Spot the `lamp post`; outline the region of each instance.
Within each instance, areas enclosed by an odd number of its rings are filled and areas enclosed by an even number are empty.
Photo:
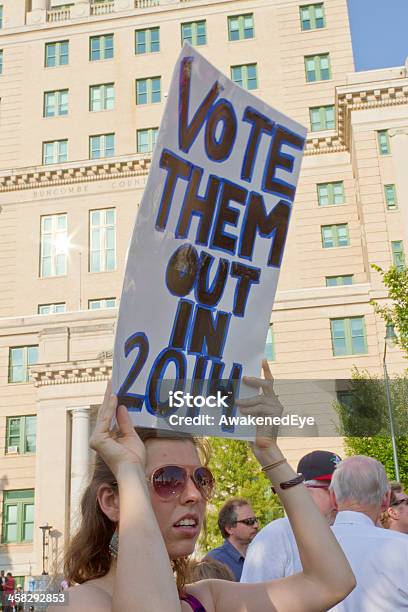
[[[48,575],[48,571],[45,570],[45,564],[48,559],[49,536],[49,533],[53,527],[45,523],[45,524],[39,527],[42,531],[42,537],[43,559],[43,568],[42,575]]]
[[[386,327],[386,331],[383,358],[383,368],[387,402],[392,446],[395,475],[397,481],[399,482],[400,478],[398,458],[395,434],[393,411],[391,398],[390,385],[386,362],[387,346],[393,347],[397,338],[394,327],[393,325],[388,324]]]

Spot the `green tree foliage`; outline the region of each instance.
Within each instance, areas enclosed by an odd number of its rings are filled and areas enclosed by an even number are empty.
[[[229,499],[233,497],[242,497],[248,499],[260,521],[260,526],[264,526],[273,519],[283,516],[283,511],[278,498],[272,491],[270,483],[262,471],[247,442],[220,438],[211,438],[210,443],[212,450],[212,456],[210,462],[210,467],[215,477],[217,485],[215,495],[208,507],[206,526],[200,539],[200,548],[205,553],[209,550],[221,544],[223,540],[218,528],[217,522],[218,512],[222,505]]]
[[[376,312],[380,314],[387,323],[395,327],[398,337],[398,343],[408,359],[408,268],[398,271],[394,266],[387,271],[385,271],[377,265],[372,265],[373,269],[377,270],[381,274],[384,284],[389,292],[388,297],[392,300],[392,304],[388,306],[381,306],[375,301],[371,302]]]
[[[365,371],[361,372],[354,368],[350,385],[350,393],[345,401],[336,403],[335,407],[340,417],[340,432],[345,438],[345,446],[347,454],[351,455],[360,454],[371,456],[382,462],[386,468],[390,481],[395,479],[389,422],[388,408],[384,380]],[[408,376],[397,376],[390,380],[390,388],[395,427],[400,473],[401,480],[408,486]]]

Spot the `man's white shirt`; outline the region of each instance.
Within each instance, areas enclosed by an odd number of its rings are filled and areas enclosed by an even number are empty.
[[[241,578],[241,582],[251,583],[264,581],[281,578],[302,571],[302,567],[296,542],[289,522],[287,518],[281,518],[273,521],[264,527],[256,536],[249,546],[246,555],[242,574]]]
[[[343,511],[338,513],[332,529],[344,552],[356,577],[357,585],[353,592],[344,600],[331,609],[332,612],[397,612],[408,611],[408,535],[376,527],[371,519],[366,514],[350,511]],[[281,578],[302,571],[302,567],[295,539],[288,520],[284,518],[272,522],[259,532],[249,547],[246,555],[241,582],[258,582]]]
[[[338,513],[332,529],[348,560],[356,577],[357,585],[353,592],[342,602],[330,610],[338,612],[396,612],[408,610],[408,536],[397,532],[376,527],[371,519],[363,513],[351,511],[343,511]]]

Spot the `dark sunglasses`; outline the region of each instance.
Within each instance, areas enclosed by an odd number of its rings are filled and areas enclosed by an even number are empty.
[[[151,484],[156,494],[163,500],[167,500],[181,495],[186,487],[190,477],[198,490],[207,501],[210,500],[214,492],[215,482],[213,475],[207,467],[202,466],[195,468],[191,474],[185,467],[174,465],[167,465],[161,467],[154,471],[148,480]]]
[[[393,506],[391,507],[402,505],[400,504],[404,504],[408,505],[408,497],[400,500],[396,501],[390,505]]]
[[[242,523],[248,526],[252,526],[255,524],[259,523],[259,521],[257,517],[251,517],[249,518],[243,519],[235,521],[235,523]]]

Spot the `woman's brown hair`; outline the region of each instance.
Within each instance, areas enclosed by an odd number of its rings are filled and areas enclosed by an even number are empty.
[[[109,543],[116,529],[116,524],[107,517],[101,509],[97,497],[98,488],[105,483],[116,489],[116,479],[101,457],[96,455],[95,465],[92,477],[83,495],[80,506],[81,516],[81,521],[79,529],[70,542],[65,558],[64,569],[64,575],[69,584],[81,583],[106,575],[110,569],[111,557],[109,550]],[[203,464],[208,464],[210,453],[208,443],[204,440],[198,439],[188,434],[164,430],[137,428],[137,432],[143,443],[153,439],[160,439],[190,441],[196,446]],[[183,591],[186,582],[188,557],[172,560],[172,566],[176,575],[178,591]]]

